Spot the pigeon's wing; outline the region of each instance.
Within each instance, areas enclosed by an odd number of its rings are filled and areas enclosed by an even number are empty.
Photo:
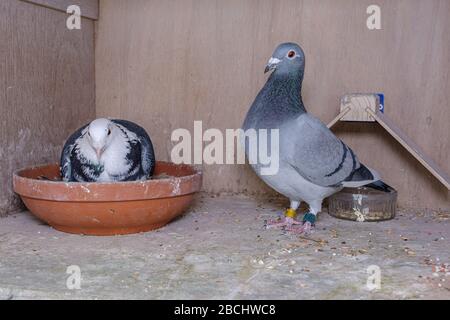
[[[61,176],[64,181],[75,181],[72,170],[72,152],[75,146],[76,140],[81,137],[83,130],[89,125],[86,124],[71,135],[67,140],[64,145],[60,160],[60,166]]]
[[[151,177],[153,174],[155,166],[155,158],[153,146],[150,138],[145,129],[134,123],[126,120],[113,119],[112,121],[123,126],[129,130],[135,133],[139,140],[141,147],[141,163],[142,169],[146,177]]]
[[[142,168],[144,173],[147,177],[151,177],[153,174],[155,166],[155,159],[153,146],[151,141],[148,135],[146,133],[145,137],[140,138],[141,146],[141,154]]]
[[[378,180],[378,178],[373,171],[361,164],[352,150],[332,133],[320,120],[306,113],[287,123],[281,129],[280,136],[280,158],[292,167],[303,177],[313,183],[324,187],[359,186]]]

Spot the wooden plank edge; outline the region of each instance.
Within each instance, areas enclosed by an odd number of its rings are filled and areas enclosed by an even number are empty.
[[[408,143],[404,137],[407,137],[405,133],[399,128],[393,128],[389,124],[389,118],[385,115],[380,115],[376,113],[369,109],[365,110],[372,115],[383,128],[387,131],[410,153],[429,171],[450,191],[450,178],[432,159],[428,157],[422,149],[416,144],[412,140]]]
[[[348,113],[351,109],[351,108],[352,107],[348,106],[333,119],[327,126],[329,128],[333,127],[338,121]]]
[[[54,10],[65,13],[67,14],[66,9],[63,9],[64,5],[60,5],[58,6],[45,3],[39,0],[17,0],[42,7]],[[97,1],[96,9],[92,10],[83,10],[82,6],[81,8],[81,16],[88,19],[93,20],[98,20],[99,16],[99,8],[98,1],[94,0],[91,1]],[[67,2],[68,6],[72,4],[78,5],[77,4],[77,3],[73,3],[69,4],[69,2]],[[76,2],[76,0],[71,1]]]

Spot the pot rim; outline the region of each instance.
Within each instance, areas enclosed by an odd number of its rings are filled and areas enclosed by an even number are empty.
[[[37,170],[55,166],[59,167],[59,163],[54,163],[30,166],[14,171],[13,176],[13,188],[16,193],[23,197],[44,200],[67,202],[105,202],[126,201],[159,199],[185,195],[200,191],[202,180],[202,171],[195,166],[186,164],[175,164],[171,162],[161,161],[157,161],[156,164],[174,167],[184,167],[189,169],[192,173],[180,176],[170,176],[167,178],[132,181],[110,182],[70,182],[41,180],[25,177],[21,174],[27,170]],[[57,191],[56,188],[59,189],[58,195],[51,191]],[[111,198],[107,195],[112,193]]]

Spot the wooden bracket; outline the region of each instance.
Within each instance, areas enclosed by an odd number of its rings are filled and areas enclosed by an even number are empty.
[[[421,148],[413,141],[388,117],[384,114],[378,111],[378,107],[374,110],[373,106],[364,105],[361,103],[359,98],[363,95],[347,95],[341,101],[341,111],[328,125],[328,129],[335,125],[339,121],[360,121],[371,122],[376,121],[392,136],[411,154],[430,172],[450,191],[450,178],[431,158],[427,156]],[[361,113],[362,109],[364,111],[366,119],[374,119],[372,120],[365,120]],[[344,101],[350,102],[346,104],[342,103]],[[354,99],[355,96],[358,96],[358,99]],[[344,120],[347,115],[347,120]],[[356,101],[358,103],[351,103]]]
[[[328,125],[327,124],[328,128],[331,128],[333,126],[342,118],[351,110],[351,107],[349,106],[339,113]]]

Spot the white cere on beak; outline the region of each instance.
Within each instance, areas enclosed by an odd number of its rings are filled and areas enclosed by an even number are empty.
[[[281,60],[277,58],[271,57],[268,62],[264,71],[266,73],[270,71],[275,69],[277,64],[281,62]]]
[[[268,65],[275,65],[281,62],[281,60],[277,58],[271,57],[268,62]]]

